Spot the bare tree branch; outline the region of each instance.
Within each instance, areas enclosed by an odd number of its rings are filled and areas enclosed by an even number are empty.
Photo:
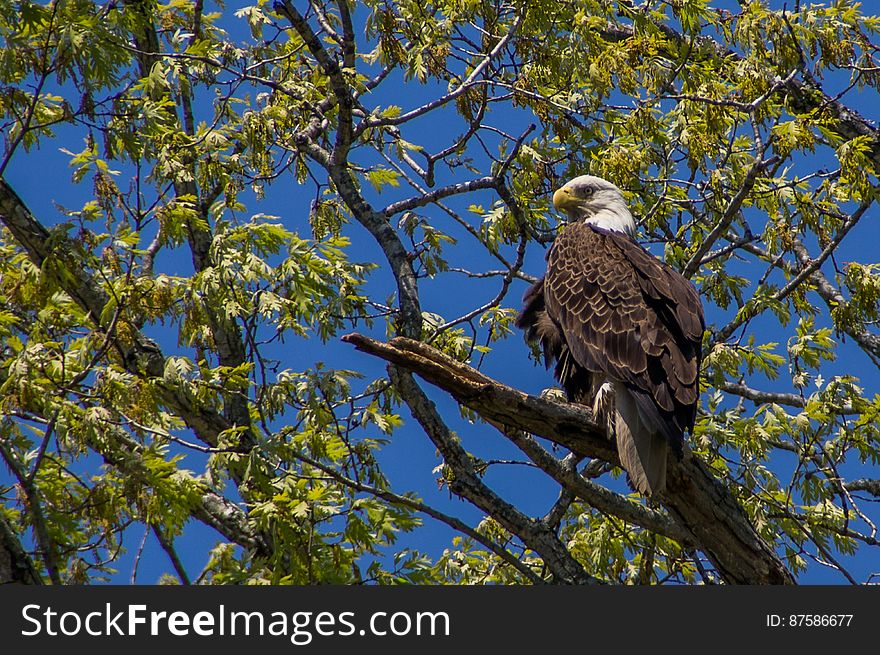
[[[717,385],[718,389],[747,399],[760,404],[773,403],[802,409],[806,407],[806,402],[803,397],[793,393],[775,392],[758,390],[741,383],[723,382]],[[835,413],[842,415],[859,414],[850,404],[846,404],[836,409]]]
[[[157,525],[152,525],[151,528],[154,534],[162,548],[168,556],[182,584],[189,585],[190,581],[189,577],[174,547],[173,540],[167,537]]]
[[[880,480],[874,479],[867,479],[863,478],[844,483],[844,487],[849,491],[865,491],[880,499]]]
[[[274,10],[288,19],[322,69],[328,76],[339,112],[336,135],[336,140],[331,157],[331,165],[344,165],[351,145],[353,136],[352,119],[353,100],[351,90],[336,59],[327,52],[320,40],[306,20],[288,0],[273,3]],[[346,7],[343,22],[345,32],[343,48],[345,52],[344,57],[354,64],[354,43]],[[340,7],[345,3],[341,2]]]
[[[834,286],[820,269],[812,270],[808,278],[809,282],[831,310],[847,305],[847,301],[839,289]],[[840,328],[843,332],[853,338],[874,363],[880,366],[880,335],[873,334],[866,329],[844,323]],[[754,244],[743,244],[743,249],[761,258],[791,275],[797,275],[800,269],[795,265],[780,258],[771,256],[768,252]],[[801,266],[809,266],[813,261],[807,248],[800,240],[792,237],[792,249]],[[732,330],[725,330],[723,335],[720,331],[717,336],[726,338],[736,329],[735,325]],[[736,326],[741,325],[743,321],[738,321]]]
[[[370,118],[365,119],[358,129],[358,133],[370,127],[376,127],[382,125],[398,125],[408,122],[414,118],[428,113],[454,100],[465,92],[473,85],[479,83],[479,78],[492,61],[505,49],[518,30],[525,16],[526,9],[522,9],[505,35],[501,37],[490,51],[482,55],[482,61],[476,65],[467,77],[452,91],[417,108],[394,117]]]
[[[751,192],[758,178],[759,174],[763,172],[779,158],[774,156],[766,160],[763,159],[764,152],[759,152],[756,160],[747,173],[741,185],[729,202],[724,212],[708,235],[704,238],[682,271],[682,275],[689,279],[697,272],[704,258],[721,236],[725,234],[733,221],[739,214],[742,204]]]
[[[782,300],[793,292],[800,284],[814,273],[819,270],[823,263],[835,252],[842,241],[852,228],[856,225],[867,210],[874,202],[873,198],[862,202],[856,211],[846,219],[838,232],[835,236],[822,251],[818,257],[807,262],[802,260],[803,268],[781,289],[774,296],[774,300]]]
[[[403,200],[395,202],[387,206],[382,212],[387,217],[391,217],[396,214],[430,204],[447,197],[454,195],[466,193],[480,189],[491,189],[496,187],[498,179],[494,176],[487,176],[473,180],[449,185]]]
[[[351,95],[337,63],[324,48],[308,24],[290,3],[286,1],[275,3],[275,10],[287,17],[305,42],[323,70],[330,79],[334,94],[326,99],[322,110],[328,109],[336,103],[348,103],[345,107],[340,106],[336,143],[332,153],[328,153],[313,142],[323,124],[316,115],[310,128],[296,136],[297,146],[307,153],[326,169],[334,183],[340,196],[354,216],[370,233],[381,247],[390,266],[398,286],[400,312],[397,323],[399,333],[412,337],[419,337],[422,322],[417,280],[410,258],[399,237],[384,215],[373,208],[363,197],[347,163],[346,156],[353,136],[351,132]],[[340,132],[346,132],[344,136],[339,136]]]

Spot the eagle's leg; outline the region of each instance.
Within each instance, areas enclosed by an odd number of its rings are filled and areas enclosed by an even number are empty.
[[[596,379],[594,382],[593,409],[594,420],[600,425],[604,425],[606,430],[606,436],[609,440],[613,441],[617,440],[617,430],[615,392],[614,385],[609,381],[605,380],[604,376],[594,375]]]
[[[614,392],[612,384],[607,381],[601,383],[595,393],[593,401],[593,410],[594,418],[598,423],[604,418],[608,417],[613,408],[614,398]]]

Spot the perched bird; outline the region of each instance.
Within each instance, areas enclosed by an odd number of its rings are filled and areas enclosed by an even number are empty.
[[[668,448],[681,458],[685,430],[693,431],[699,392],[701,345],[705,324],[699,295],[691,283],[670,267],[650,254],[633,239],[635,223],[619,188],[602,178],[586,175],[574,178],[554,193],[553,203],[570,221],[560,232],[547,255],[547,273],[524,294],[524,307],[515,324],[526,332],[527,341],[540,343],[547,369],[555,362],[554,374],[570,400],[591,406],[598,420],[605,419],[610,437],[616,440],[621,462],[634,488],[644,495],[653,496],[665,488]]]

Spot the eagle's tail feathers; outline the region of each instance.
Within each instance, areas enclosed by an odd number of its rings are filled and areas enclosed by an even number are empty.
[[[667,437],[652,422],[644,420],[635,396],[625,385],[617,384],[615,390],[614,431],[621,463],[628,474],[633,487],[639,492],[647,496],[652,496],[660,492],[665,488],[668,445]]]
[[[633,400],[641,418],[641,422],[654,432],[662,436],[672,448],[678,457],[682,457],[683,430],[677,424],[674,415],[670,413],[664,414],[657,406],[648,392],[632,387],[626,387],[628,394]]]

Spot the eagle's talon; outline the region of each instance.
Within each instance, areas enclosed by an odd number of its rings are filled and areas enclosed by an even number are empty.
[[[563,403],[568,401],[568,397],[564,390],[556,387],[544,389],[539,394],[540,398],[557,402]]]

